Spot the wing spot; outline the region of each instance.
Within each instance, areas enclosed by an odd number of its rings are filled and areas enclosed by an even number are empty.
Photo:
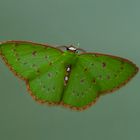
[[[72,93],[73,96],[75,96],[75,90],[73,90]]]
[[[50,88],[47,88],[47,91],[50,91]]]
[[[48,59],[48,56],[46,54],[45,59]]]
[[[14,55],[14,56],[19,57],[19,55],[16,51]]]
[[[28,62],[23,62],[23,65],[26,65],[27,63]]]
[[[42,87],[44,90],[46,88],[44,84]]]
[[[99,75],[98,78],[100,80],[102,80],[102,75]]]
[[[118,70],[117,73],[120,73],[120,70]]]
[[[38,51],[33,51],[32,54],[34,56],[36,56],[37,52]]]
[[[93,78],[92,83],[96,84],[96,79],[94,79]]]
[[[81,97],[84,97],[84,92],[81,92]]]
[[[52,65],[52,62],[49,62],[49,65]]]
[[[122,70],[125,68],[122,66],[119,68]]]
[[[117,78],[119,76],[116,74],[114,74],[114,77]]]
[[[58,72],[58,71],[56,71],[55,73],[57,76]]]
[[[110,78],[110,75],[107,75],[107,80],[110,80],[111,76]]]
[[[36,67],[36,64],[32,64],[32,67]]]
[[[19,61],[20,59],[21,58],[17,58],[16,61]]]
[[[86,68],[84,68],[84,72],[87,72],[88,69]]]
[[[85,79],[81,79],[80,82],[80,83],[84,83]]]
[[[106,67],[106,63],[104,61],[102,64],[103,69],[104,68]]]
[[[14,52],[17,50],[14,48],[11,50]]]
[[[52,77],[52,73],[49,72],[48,75],[49,79],[50,78]]]
[[[76,96],[79,97],[80,97],[80,93],[77,93]]]
[[[40,72],[40,70],[39,70],[36,71],[38,75]]]
[[[91,66],[94,66],[94,63],[91,63]]]
[[[80,92],[82,93],[77,93],[76,96],[78,98],[83,98],[85,96],[84,92]]]

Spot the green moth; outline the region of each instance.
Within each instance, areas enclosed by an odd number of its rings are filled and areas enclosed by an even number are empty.
[[[95,53],[91,53],[83,52],[73,46],[65,46],[65,50],[46,45],[24,41],[9,41],[5,42],[0,42],[0,54],[4,61],[10,69],[16,75],[26,81],[27,88],[31,96],[37,101],[41,103],[46,103],[54,105],[62,105],[68,107],[72,109],[81,110],[85,109],[89,107],[94,103],[95,103],[99,96],[111,92],[118,89],[124,85],[138,72],[138,68],[135,64],[128,60],[120,57],[103,54]]]

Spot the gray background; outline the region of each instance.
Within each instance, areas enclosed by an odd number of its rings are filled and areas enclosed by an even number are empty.
[[[45,43],[53,45],[63,45],[72,44],[76,45],[79,43],[81,48],[94,52],[107,53],[124,57],[131,60],[140,66],[140,0],[0,0],[0,41],[11,40],[30,40],[34,42]],[[83,112],[76,112],[60,107],[50,107],[37,104],[29,95],[26,89],[24,82],[20,80],[11,73],[0,59],[0,140],[79,140],[140,140],[140,92],[139,88],[140,76],[139,74],[130,82],[124,87],[113,94],[109,94],[100,98],[96,105]]]

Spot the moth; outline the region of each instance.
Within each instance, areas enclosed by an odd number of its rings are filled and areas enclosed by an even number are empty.
[[[111,55],[105,54],[86,52],[81,49],[77,48],[73,46],[63,46],[64,48],[63,50],[59,48],[54,47],[47,45],[25,41],[7,41],[0,43],[0,55],[4,61],[13,73],[17,76],[22,79],[26,82],[27,88],[30,94],[34,99],[40,103],[46,103],[52,105],[62,105],[69,108],[77,110],[82,110],[86,109],[96,102],[99,97],[106,94],[114,91],[118,89],[127,83],[138,71],[138,67],[134,63],[127,59]]]

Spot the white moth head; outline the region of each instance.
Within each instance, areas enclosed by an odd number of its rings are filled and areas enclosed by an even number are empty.
[[[57,46],[63,51],[65,51],[66,50],[73,53],[79,53],[86,52],[86,51],[80,48],[78,48],[72,45],[68,46],[64,46],[66,45],[62,46]]]
[[[71,45],[72,46],[67,46],[66,49],[71,52],[75,52],[74,53],[77,51],[77,48]]]
[[[76,51],[76,48],[74,46],[70,46],[69,48],[68,46],[68,50],[72,51]]]

